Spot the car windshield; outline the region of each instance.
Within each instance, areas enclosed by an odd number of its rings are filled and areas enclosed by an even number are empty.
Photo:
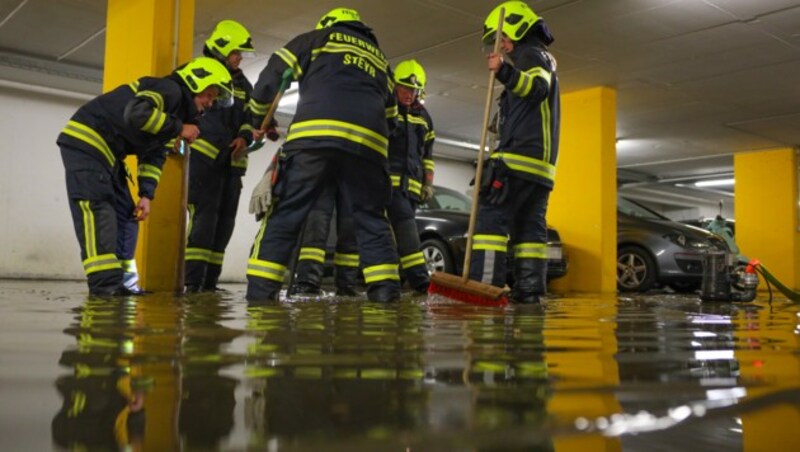
[[[438,209],[470,213],[471,202],[470,198],[463,194],[454,190],[442,187],[435,186],[434,189],[433,199],[424,204],[420,205],[420,209],[427,210],[434,209]]]
[[[618,203],[617,208],[618,212],[635,217],[656,220],[665,220],[666,218],[649,209],[634,202],[626,198],[618,197]]]

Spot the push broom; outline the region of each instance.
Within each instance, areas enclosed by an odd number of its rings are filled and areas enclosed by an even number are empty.
[[[487,132],[494,87],[495,77],[493,72],[489,71],[489,79],[479,148],[471,207],[462,275],[460,277],[442,272],[434,272],[431,276],[431,282],[428,293],[437,294],[456,300],[472,304],[495,306],[505,306],[508,302],[506,289],[468,279],[471,259],[473,238],[477,215],[478,199],[483,169],[483,156],[487,138]],[[501,8],[498,26],[495,34],[494,53],[498,53],[502,35],[502,28],[505,14],[505,10]]]

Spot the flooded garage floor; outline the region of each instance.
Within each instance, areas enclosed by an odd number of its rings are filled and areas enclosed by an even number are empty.
[[[409,296],[397,304],[377,305],[358,299],[299,299],[265,307],[247,308],[243,285],[226,285],[227,293],[174,297],[164,294],[108,300],[87,298],[84,282],[0,281],[0,444],[3,450],[207,450],[490,451],[501,450],[610,451],[800,450],[800,307],[782,298],[745,304],[701,303],[696,297],[671,295],[625,296],[585,296],[550,298],[542,306],[477,307],[432,297]]]

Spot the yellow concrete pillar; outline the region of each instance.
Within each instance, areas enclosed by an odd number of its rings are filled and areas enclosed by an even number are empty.
[[[567,276],[551,284],[554,291],[567,291],[611,293],[616,291],[616,195],[616,90],[604,87],[596,87],[562,95],[562,115],[559,156],[554,190],[550,198],[547,219],[558,231],[569,255],[569,270]]]
[[[800,233],[798,229],[799,202],[798,195],[798,155],[796,149],[785,148],[776,150],[734,154],[736,241],[742,254],[750,258],[757,258],[783,283],[796,290],[800,289]],[[762,284],[759,288],[765,290],[766,286]]]
[[[103,89],[107,91],[143,76],[163,76],[168,74],[178,65],[186,62],[191,58],[193,42],[194,0],[108,0]],[[181,196],[182,167],[180,159],[170,157],[165,164],[149,219],[141,225],[136,255],[141,284],[145,289],[156,291],[173,290],[180,266],[178,255],[184,244],[180,243],[185,222],[185,215]],[[134,158],[125,160],[135,177],[136,162]],[[132,192],[136,195],[138,190],[132,186]]]

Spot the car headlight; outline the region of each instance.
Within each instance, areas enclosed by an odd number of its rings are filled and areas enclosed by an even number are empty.
[[[662,236],[667,239],[673,243],[678,245],[684,248],[700,250],[704,250],[710,248],[711,244],[707,240],[691,238],[687,238],[685,234],[678,232],[675,232]]]
[[[667,239],[673,243],[678,245],[682,247],[686,247],[687,241],[686,236],[681,233],[676,232],[668,234],[662,236]]]

